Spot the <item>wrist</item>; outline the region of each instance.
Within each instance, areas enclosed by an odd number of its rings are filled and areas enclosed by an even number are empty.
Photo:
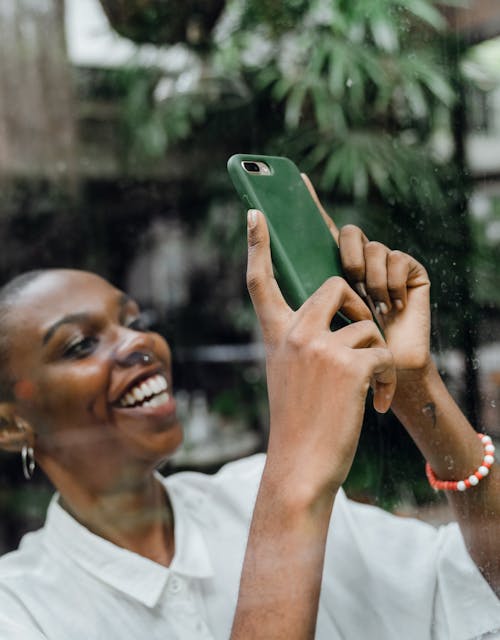
[[[459,480],[446,480],[438,478],[428,461],[426,465],[426,474],[430,484],[435,490],[458,491],[462,492],[478,485],[480,481],[489,475],[490,469],[495,460],[494,457],[495,449],[490,436],[483,434],[477,434],[484,448],[481,464],[466,477]]]
[[[399,369],[397,372],[397,385],[391,408],[395,411],[398,406],[402,406],[411,401],[412,396],[418,390],[428,389],[435,385],[437,380],[441,381],[440,375],[435,363],[429,353],[429,357],[421,367],[413,369]]]
[[[397,375],[398,383],[402,384],[407,383],[412,383],[425,381],[427,380],[438,372],[436,365],[430,353],[422,361],[421,365],[415,368],[407,369],[402,368],[397,370]]]
[[[477,437],[477,433],[471,426],[447,390],[436,366],[430,359],[426,366],[416,371],[405,371],[401,383],[398,376],[398,385],[392,406],[392,410],[413,439],[439,479],[446,481],[457,481],[467,477],[477,469],[483,457],[483,446]]]
[[[341,485],[328,478],[323,478],[317,469],[311,469],[305,460],[299,461],[298,465],[290,463],[286,455],[273,456],[272,451],[268,451],[266,462],[262,477],[261,485],[283,510],[292,517],[301,514],[330,514],[335,497]]]

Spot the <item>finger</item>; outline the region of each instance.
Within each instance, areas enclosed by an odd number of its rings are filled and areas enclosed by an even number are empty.
[[[365,284],[366,270],[364,250],[364,246],[368,243],[368,239],[360,228],[354,225],[347,225],[341,228],[339,236],[339,246],[343,270],[348,280],[360,296],[365,298],[367,294]]]
[[[372,299],[377,310],[384,314],[388,313],[392,307],[392,304],[388,289],[387,270],[387,257],[390,251],[386,246],[379,242],[370,241],[364,245],[365,264],[366,274],[366,287],[368,294]]]
[[[411,265],[411,260],[410,256],[400,251],[391,251],[387,257],[387,281],[389,294],[393,303],[399,311],[406,307],[407,299],[407,289]]]
[[[284,299],[274,277],[271,257],[269,233],[264,215],[259,211],[251,209],[248,213],[248,241],[247,286],[255,310],[264,335],[265,340],[274,339],[285,318],[291,311]]]
[[[362,300],[353,290],[344,279],[338,276],[333,276],[323,283],[320,288],[307,299],[297,312],[297,322],[306,324],[314,332],[329,329],[334,315],[340,310],[350,319],[354,321],[371,319],[371,314],[368,308]]]
[[[366,350],[366,357],[371,368],[372,378],[372,385],[374,393],[373,398],[373,405],[377,412],[384,413],[390,408],[396,388],[396,372],[392,354],[387,348],[377,347],[373,347]]]
[[[301,176],[309,191],[312,197],[331,233],[338,245],[339,239],[339,231],[337,227],[322,205],[317,194],[313,185],[306,173],[301,173]]]
[[[344,344],[349,347],[355,349],[363,349],[373,347],[379,347],[386,348],[387,346],[376,324],[371,320],[360,320],[342,328],[336,331],[336,335],[342,338]]]

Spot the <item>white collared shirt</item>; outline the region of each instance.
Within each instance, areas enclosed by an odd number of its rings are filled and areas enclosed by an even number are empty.
[[[56,495],[49,508],[45,527],[24,537],[19,550],[0,558],[0,640],[225,640],[229,638],[252,511],[265,458],[259,455],[226,466],[214,477],[192,472],[176,474],[164,480],[174,510],[176,551],[169,569],[117,546],[91,533],[62,509]],[[336,498],[328,539],[316,637],[320,640],[469,640],[488,634],[485,638],[500,638],[500,603],[468,555],[456,524],[437,529],[420,522],[395,517],[377,508],[350,502],[341,491]]]

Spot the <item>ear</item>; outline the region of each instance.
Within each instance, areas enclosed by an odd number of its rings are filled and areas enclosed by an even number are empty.
[[[20,452],[25,445],[33,447],[34,443],[34,432],[30,424],[25,420],[16,415],[16,408],[14,403],[0,403],[0,449],[13,452]]]

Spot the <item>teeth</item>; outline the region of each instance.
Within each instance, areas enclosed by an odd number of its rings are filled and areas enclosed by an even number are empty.
[[[128,396],[132,395],[135,400],[139,402],[143,400],[146,394],[143,392],[142,387],[135,387],[132,391],[132,393],[129,393]]]
[[[162,390],[159,382],[157,379],[157,377],[150,379],[149,383],[150,388],[152,388],[154,393],[156,394],[160,392]]]
[[[143,396],[146,397],[153,395],[153,391],[149,385],[148,382],[144,382],[140,385],[140,390],[143,392]]]
[[[148,398],[147,402],[143,402],[142,406],[158,406],[168,401],[170,395],[166,391],[168,387],[167,381],[163,375],[158,374],[139,384],[129,391],[120,401],[120,406],[125,407],[132,406]]]
[[[154,396],[151,400],[147,401],[142,404],[143,407],[156,407],[168,402],[168,401],[170,397],[168,393],[161,393],[161,394]]]
[[[156,396],[152,398],[149,402],[149,406],[156,407],[161,405],[165,403],[169,400],[169,394],[163,392]]]

